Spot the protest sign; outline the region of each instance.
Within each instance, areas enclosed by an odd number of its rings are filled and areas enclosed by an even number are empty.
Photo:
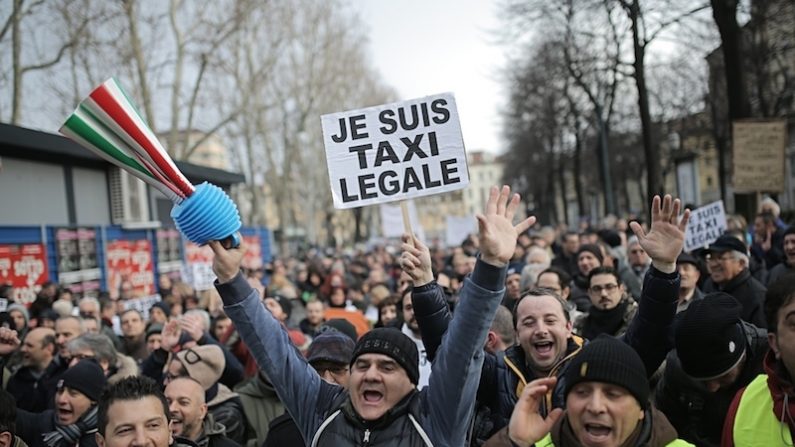
[[[379,206],[380,210],[382,233],[383,237],[390,238],[400,238],[405,230],[403,223],[402,211],[400,206],[383,204]],[[409,219],[412,229],[413,234],[422,241],[426,240],[424,232],[419,220],[416,208],[413,202],[407,203]]]
[[[149,311],[154,304],[162,300],[160,294],[156,294],[152,295],[139,298],[131,299],[123,301],[123,305],[125,310],[134,309],[141,313],[143,317],[144,321],[149,320]]]
[[[41,285],[49,279],[46,250],[44,244],[23,244],[19,245],[0,245],[0,284],[10,284],[13,288],[13,299],[23,304],[28,304],[33,302]]]
[[[726,219],[723,201],[717,201],[703,206],[692,211],[685,233],[685,245],[684,250],[687,252],[700,248],[704,248],[716,240],[726,229]]]
[[[321,119],[334,208],[345,209],[418,197],[465,188],[469,182],[466,157],[455,100],[451,92],[401,102],[325,115]]]
[[[133,297],[140,297],[152,295],[155,291],[154,269],[151,243],[147,240],[117,240],[108,242],[106,246],[107,274],[108,291],[111,298],[120,298],[122,291],[129,294]]]
[[[751,121],[737,121],[733,122],[732,144],[733,148],[733,186],[736,192],[780,192],[784,190],[784,172],[785,162],[784,157],[787,140],[786,120],[755,120]]]
[[[470,234],[477,233],[477,222],[475,216],[466,216],[462,217],[456,216],[446,216],[446,236],[445,240],[448,247],[456,247],[461,245],[461,244]]]

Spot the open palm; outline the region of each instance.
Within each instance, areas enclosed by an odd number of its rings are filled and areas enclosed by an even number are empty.
[[[640,244],[654,262],[669,264],[674,263],[684,247],[685,231],[690,215],[690,210],[686,208],[680,220],[678,216],[681,208],[681,203],[679,199],[673,200],[670,195],[666,195],[662,200],[659,195],[654,197],[651,206],[651,212],[652,220],[649,232],[645,233],[638,222],[631,222],[630,227],[637,237]]]
[[[479,226],[479,237],[482,261],[501,267],[507,264],[513,255],[518,235],[527,230],[535,221],[535,217],[530,217],[514,226],[512,222],[519,204],[519,194],[510,195],[510,187],[504,185],[501,190],[497,186],[492,186],[484,214],[476,214]]]

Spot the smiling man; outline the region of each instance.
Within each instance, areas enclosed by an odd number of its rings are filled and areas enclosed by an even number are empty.
[[[490,424],[481,424],[473,435],[474,439],[484,440],[506,424],[523,388],[535,378],[558,376],[557,386],[551,388],[545,399],[539,400],[541,414],[546,415],[554,408],[563,408],[566,404],[564,389],[566,372],[581,350],[582,339],[572,333],[572,324],[566,310],[567,305],[552,289],[537,289],[524,295],[516,305],[514,322],[519,343],[509,348],[500,356],[486,355],[477,396],[479,404],[490,409]],[[662,199],[658,196],[652,201],[652,225],[648,234],[634,221],[632,227],[644,249],[652,259],[652,265],[647,274],[639,307],[626,332],[619,339],[635,349],[640,355],[647,371],[656,371],[672,346],[667,335],[674,318],[678,296],[679,276],[676,270],[676,259],[684,244],[684,234],[690,211],[685,211],[679,220],[680,201],[668,196]],[[414,295],[415,309],[438,309],[440,305],[427,302],[441,303],[438,294],[432,287],[422,294],[415,284]],[[444,327],[425,327],[421,326],[423,334],[444,333]],[[418,322],[426,321],[430,313],[418,313]],[[429,353],[433,348],[432,343],[426,343]]]
[[[545,418],[538,413],[539,403],[547,392],[555,387],[557,379],[553,377],[538,379],[528,384],[514,410],[508,427],[497,434],[486,443],[484,447],[571,447],[578,446],[595,447],[644,446],[655,447],[692,445],[677,438],[677,433],[666,417],[649,403],[650,391],[643,362],[635,351],[624,343],[610,336],[602,336],[588,344],[572,362],[565,375],[566,411],[556,409]]]
[[[184,438],[204,447],[239,447],[239,445],[225,436],[225,427],[214,419],[205,402],[204,389],[196,380],[189,377],[179,377],[169,382],[164,391],[169,406],[172,436]]]
[[[394,446],[464,446],[469,419],[472,415],[483,356],[482,347],[491,322],[504,292],[504,280],[507,264],[514,252],[517,235],[526,230],[535,219],[530,218],[514,226],[512,220],[519,205],[519,195],[510,196],[510,188],[505,186],[500,190],[492,186],[485,214],[478,214],[480,255],[471,278],[465,281],[455,316],[434,359],[434,368],[427,387],[420,391],[416,388],[419,378],[419,355],[415,343],[400,331],[386,328],[375,329],[361,337],[355,346],[347,389],[324,381],[290,343],[286,333],[275,318],[261,305],[257,294],[239,273],[245,246],[226,250],[217,241],[209,242],[215,254],[213,268],[218,278],[216,286],[225,304],[225,311],[233,321],[241,336],[283,400],[286,408],[294,418],[308,445],[317,446],[387,445]]]

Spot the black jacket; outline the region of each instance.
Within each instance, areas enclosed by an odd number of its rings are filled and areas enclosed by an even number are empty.
[[[270,422],[266,439],[262,447],[302,446],[306,444],[295,422],[289,414],[285,412]]]
[[[701,382],[694,381],[684,372],[675,351],[671,351],[667,357],[664,373],[655,391],[655,404],[667,417],[677,431],[680,438],[699,446],[720,446],[722,428],[730,405],[737,391],[746,386],[759,374],[763,374],[762,361],[769,348],[766,331],[748,323],[742,322],[746,337],[746,359],[742,370],[735,383],[725,389],[720,389],[714,393],[710,393]]]
[[[765,299],[766,290],[765,286],[756,279],[752,277],[750,270],[746,268],[731,280],[722,286],[716,284],[710,279],[704,284],[704,294],[720,291],[724,292],[734,297],[743,307],[741,315],[741,319],[760,328],[767,328],[763,307]]]
[[[55,384],[51,382],[51,375],[55,370],[47,367],[40,377],[35,377],[30,367],[21,367],[15,374],[11,376],[6,387],[7,391],[15,398],[17,404],[17,408],[36,413],[42,412],[52,407],[52,403],[48,400],[53,395]],[[48,387],[54,388],[51,391]]]

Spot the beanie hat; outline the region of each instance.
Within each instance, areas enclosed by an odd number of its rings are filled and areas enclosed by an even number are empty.
[[[644,410],[648,408],[650,390],[644,365],[640,357],[634,349],[624,342],[614,337],[602,335],[584,346],[579,354],[572,359],[565,373],[565,395],[567,396],[575,385],[582,382],[600,382],[612,384],[624,388],[635,397],[639,404]]]
[[[24,305],[17,303],[7,305],[6,312],[18,311],[22,314],[25,320],[26,324],[30,322],[30,317],[28,309]]]
[[[598,236],[608,245],[612,248],[619,247],[622,242],[620,235],[617,230],[602,230],[598,232]]]
[[[680,319],[675,329],[675,346],[679,360],[685,373],[697,380],[710,380],[725,374],[739,363],[746,348],[746,342],[740,316],[742,307],[735,298],[723,292],[718,292],[705,295],[703,299],[693,301]]]
[[[357,336],[356,328],[349,321],[339,318],[331,319],[325,322],[317,328],[317,333],[320,334],[328,332],[339,332],[349,337],[352,341],[356,342]]]
[[[160,301],[156,302],[150,307],[154,308],[158,308],[162,310],[166,316],[167,317],[171,316],[171,309],[169,304],[165,301]]]
[[[283,312],[288,319],[290,317],[292,309],[292,304],[290,301],[290,299],[280,294],[276,294],[270,298],[272,298],[277,302],[278,302],[281,307]]]
[[[106,378],[104,372],[95,360],[87,359],[81,361],[66,370],[57,384],[57,389],[61,389],[64,387],[79,391],[86,396],[92,401],[97,402],[106,384]]]
[[[416,385],[419,380],[419,355],[417,347],[414,341],[400,331],[394,328],[376,328],[363,335],[356,344],[350,364],[353,365],[357,358],[363,354],[369,353],[382,354],[391,358],[397,362],[406,372],[410,381]]]
[[[588,252],[592,254],[599,260],[600,264],[602,264],[604,260],[603,257],[602,252],[599,246],[595,244],[586,244],[581,246],[577,252],[577,259],[579,258],[580,254],[584,252]]]
[[[214,385],[220,379],[225,366],[225,359],[222,351],[220,347],[215,345],[203,345],[183,350],[177,353],[176,358],[184,367],[188,375],[202,385],[205,391]]]
[[[310,364],[316,361],[328,361],[345,365],[350,363],[355,345],[352,339],[343,333],[335,331],[330,331],[321,334],[314,338],[307,352],[307,360]]]
[[[158,323],[151,323],[147,328],[145,334],[145,340],[149,340],[148,339],[151,335],[160,334],[161,334],[164,327],[162,324]]]

